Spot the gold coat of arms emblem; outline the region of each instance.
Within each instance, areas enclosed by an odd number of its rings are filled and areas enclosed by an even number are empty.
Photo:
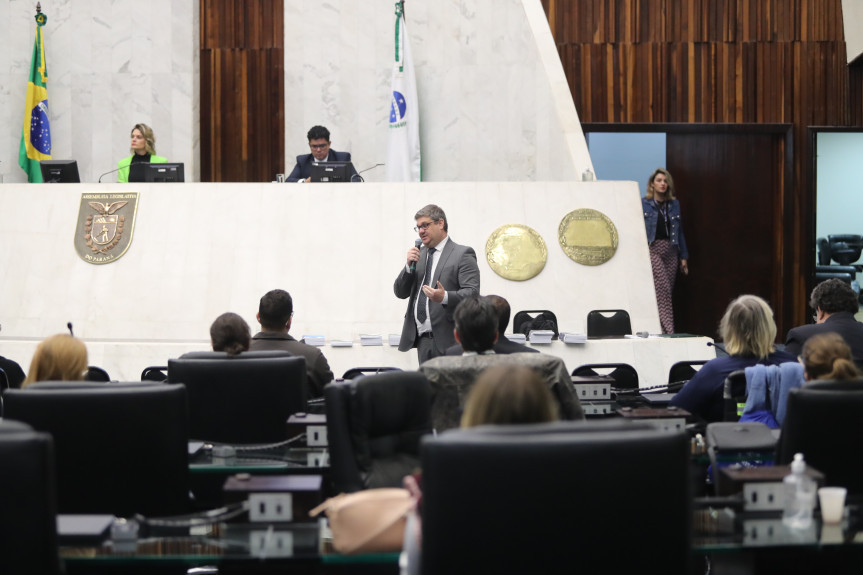
[[[74,243],[76,251],[84,261],[95,265],[112,263],[124,255],[131,243],[137,209],[138,192],[128,193],[86,193],[82,194]]]
[[[584,265],[595,266],[600,265],[610,260],[614,255],[618,246],[618,231],[611,219],[603,213],[592,209],[583,208],[574,210],[566,215],[560,223],[558,231],[558,238],[560,246],[570,259]]]

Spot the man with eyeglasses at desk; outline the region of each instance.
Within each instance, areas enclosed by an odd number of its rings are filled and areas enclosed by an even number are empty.
[[[476,254],[472,248],[457,244],[448,237],[448,223],[444,211],[436,205],[426,205],[415,214],[416,225],[415,230],[419,235],[418,245],[411,247],[407,253],[407,262],[394,282],[394,294],[401,299],[409,299],[399,346],[399,351],[407,351],[416,346],[420,364],[429,359],[445,354],[447,348],[455,344],[453,313],[458,304],[466,297],[480,294],[480,277]]]
[[[300,183],[310,182],[311,167],[314,162],[325,162],[330,161],[351,162],[351,154],[347,152],[338,152],[330,149],[330,133],[328,129],[322,126],[314,126],[308,131],[307,136],[311,153],[297,156],[297,163],[285,181]],[[358,175],[355,169],[351,167],[350,181],[354,181],[354,176]]]

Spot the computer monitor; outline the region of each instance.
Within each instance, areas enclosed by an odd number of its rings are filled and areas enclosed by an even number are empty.
[[[310,182],[350,182],[352,176],[356,173],[351,161],[328,161],[326,162],[313,162],[311,166],[310,177]]]
[[[40,166],[42,177],[44,183],[80,183],[80,179],[76,160],[41,160]]]
[[[184,163],[152,163],[140,162],[131,164],[129,178],[129,182],[145,182],[149,183],[166,182],[184,182]]]

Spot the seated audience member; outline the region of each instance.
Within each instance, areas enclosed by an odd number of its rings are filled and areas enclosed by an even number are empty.
[[[20,388],[25,379],[25,375],[22,369],[18,363],[10,359],[0,356],[0,367],[5,373],[10,388]]]
[[[82,341],[70,335],[58,334],[49,337],[42,341],[37,347],[31,363],[28,375],[24,382],[22,388],[39,381],[83,381],[88,369],[88,359],[86,347]]]
[[[224,352],[231,356],[239,355],[241,353],[249,350],[250,344],[250,328],[243,318],[237,314],[232,312],[226,312],[217,317],[210,328],[210,334],[213,351]]]
[[[293,308],[292,298],[289,293],[279,288],[268,292],[260,299],[257,317],[263,330],[252,337],[250,348],[252,351],[283,350],[292,354],[305,357],[306,362],[308,398],[322,397],[324,386],[333,380],[334,376],[325,357],[318,348],[297,340],[288,333],[292,324]]]
[[[120,183],[144,181],[140,174],[132,173],[132,165],[139,163],[167,163],[167,158],[156,155],[155,142],[155,136],[153,131],[150,127],[143,123],[138,123],[131,130],[131,140],[130,149],[131,155],[119,161],[118,166],[117,178]]]
[[[328,129],[322,126],[314,126],[308,131],[307,136],[311,153],[296,156],[297,163],[285,181],[299,183],[310,182],[311,167],[314,162],[340,161],[345,162],[351,161],[351,154],[347,152],[338,152],[330,149],[330,133]],[[352,169],[351,182],[354,176],[358,174]]]
[[[500,296],[494,295],[484,296],[489,299],[494,306],[498,317],[498,338],[493,347],[495,354],[508,354],[526,352],[533,352],[538,353],[538,350],[510,340],[506,338],[505,333],[509,323],[511,311],[510,305],[507,300]],[[461,355],[463,352],[463,347],[458,343],[446,349],[446,355]]]
[[[793,328],[787,333],[785,350],[795,356],[800,354],[807,339],[817,334],[832,332],[840,335],[850,347],[853,358],[858,367],[863,367],[863,325],[854,318],[859,309],[858,296],[849,285],[839,279],[833,278],[819,283],[812,291],[809,304],[815,312],[815,324],[809,324]]]
[[[518,424],[552,422],[558,419],[557,406],[551,393],[537,372],[525,367],[517,366],[494,366],[483,371],[468,395],[461,421],[462,428],[493,424]]]
[[[806,340],[800,357],[804,368],[804,377],[807,381],[812,380],[849,380],[861,377],[861,373],[853,359],[850,347],[838,333],[826,333],[812,336]]]
[[[670,404],[684,409],[708,422],[723,421],[723,389],[725,379],[731,372],[758,364],[771,365],[796,361],[795,356],[774,349],[776,327],[771,308],[762,298],[752,295],[742,295],[730,303],[720,323],[720,336],[729,355],[710,360],[696,373],[672,399]]]
[[[489,367],[502,365],[511,369],[518,366],[529,368],[541,374],[542,379],[558,403],[561,417],[565,419],[583,419],[583,412],[566,366],[560,358],[547,354],[524,354],[496,355],[492,348],[498,336],[497,313],[492,303],[486,298],[474,295],[464,298],[458,305],[454,313],[455,337],[464,349],[464,356],[440,356],[427,361],[420,365],[419,370],[428,378],[432,388],[432,421],[435,428],[439,431],[459,426],[464,399],[482,371]]]
[[[550,422],[558,420],[558,409],[554,398],[540,375],[534,370],[520,366],[494,366],[483,371],[468,395],[461,421],[461,428],[491,425],[525,424]],[[408,526],[405,531],[404,548],[407,558],[408,573],[419,574],[422,540],[420,510],[422,495],[419,474],[404,477],[404,484],[414,501],[414,507],[408,518]]]

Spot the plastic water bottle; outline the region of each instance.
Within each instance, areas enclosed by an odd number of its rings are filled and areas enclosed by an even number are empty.
[[[815,481],[805,473],[806,465],[802,453],[796,453],[791,466],[791,473],[783,478],[784,495],[783,523],[792,528],[805,529],[811,525],[813,511],[815,504],[816,486]]]

